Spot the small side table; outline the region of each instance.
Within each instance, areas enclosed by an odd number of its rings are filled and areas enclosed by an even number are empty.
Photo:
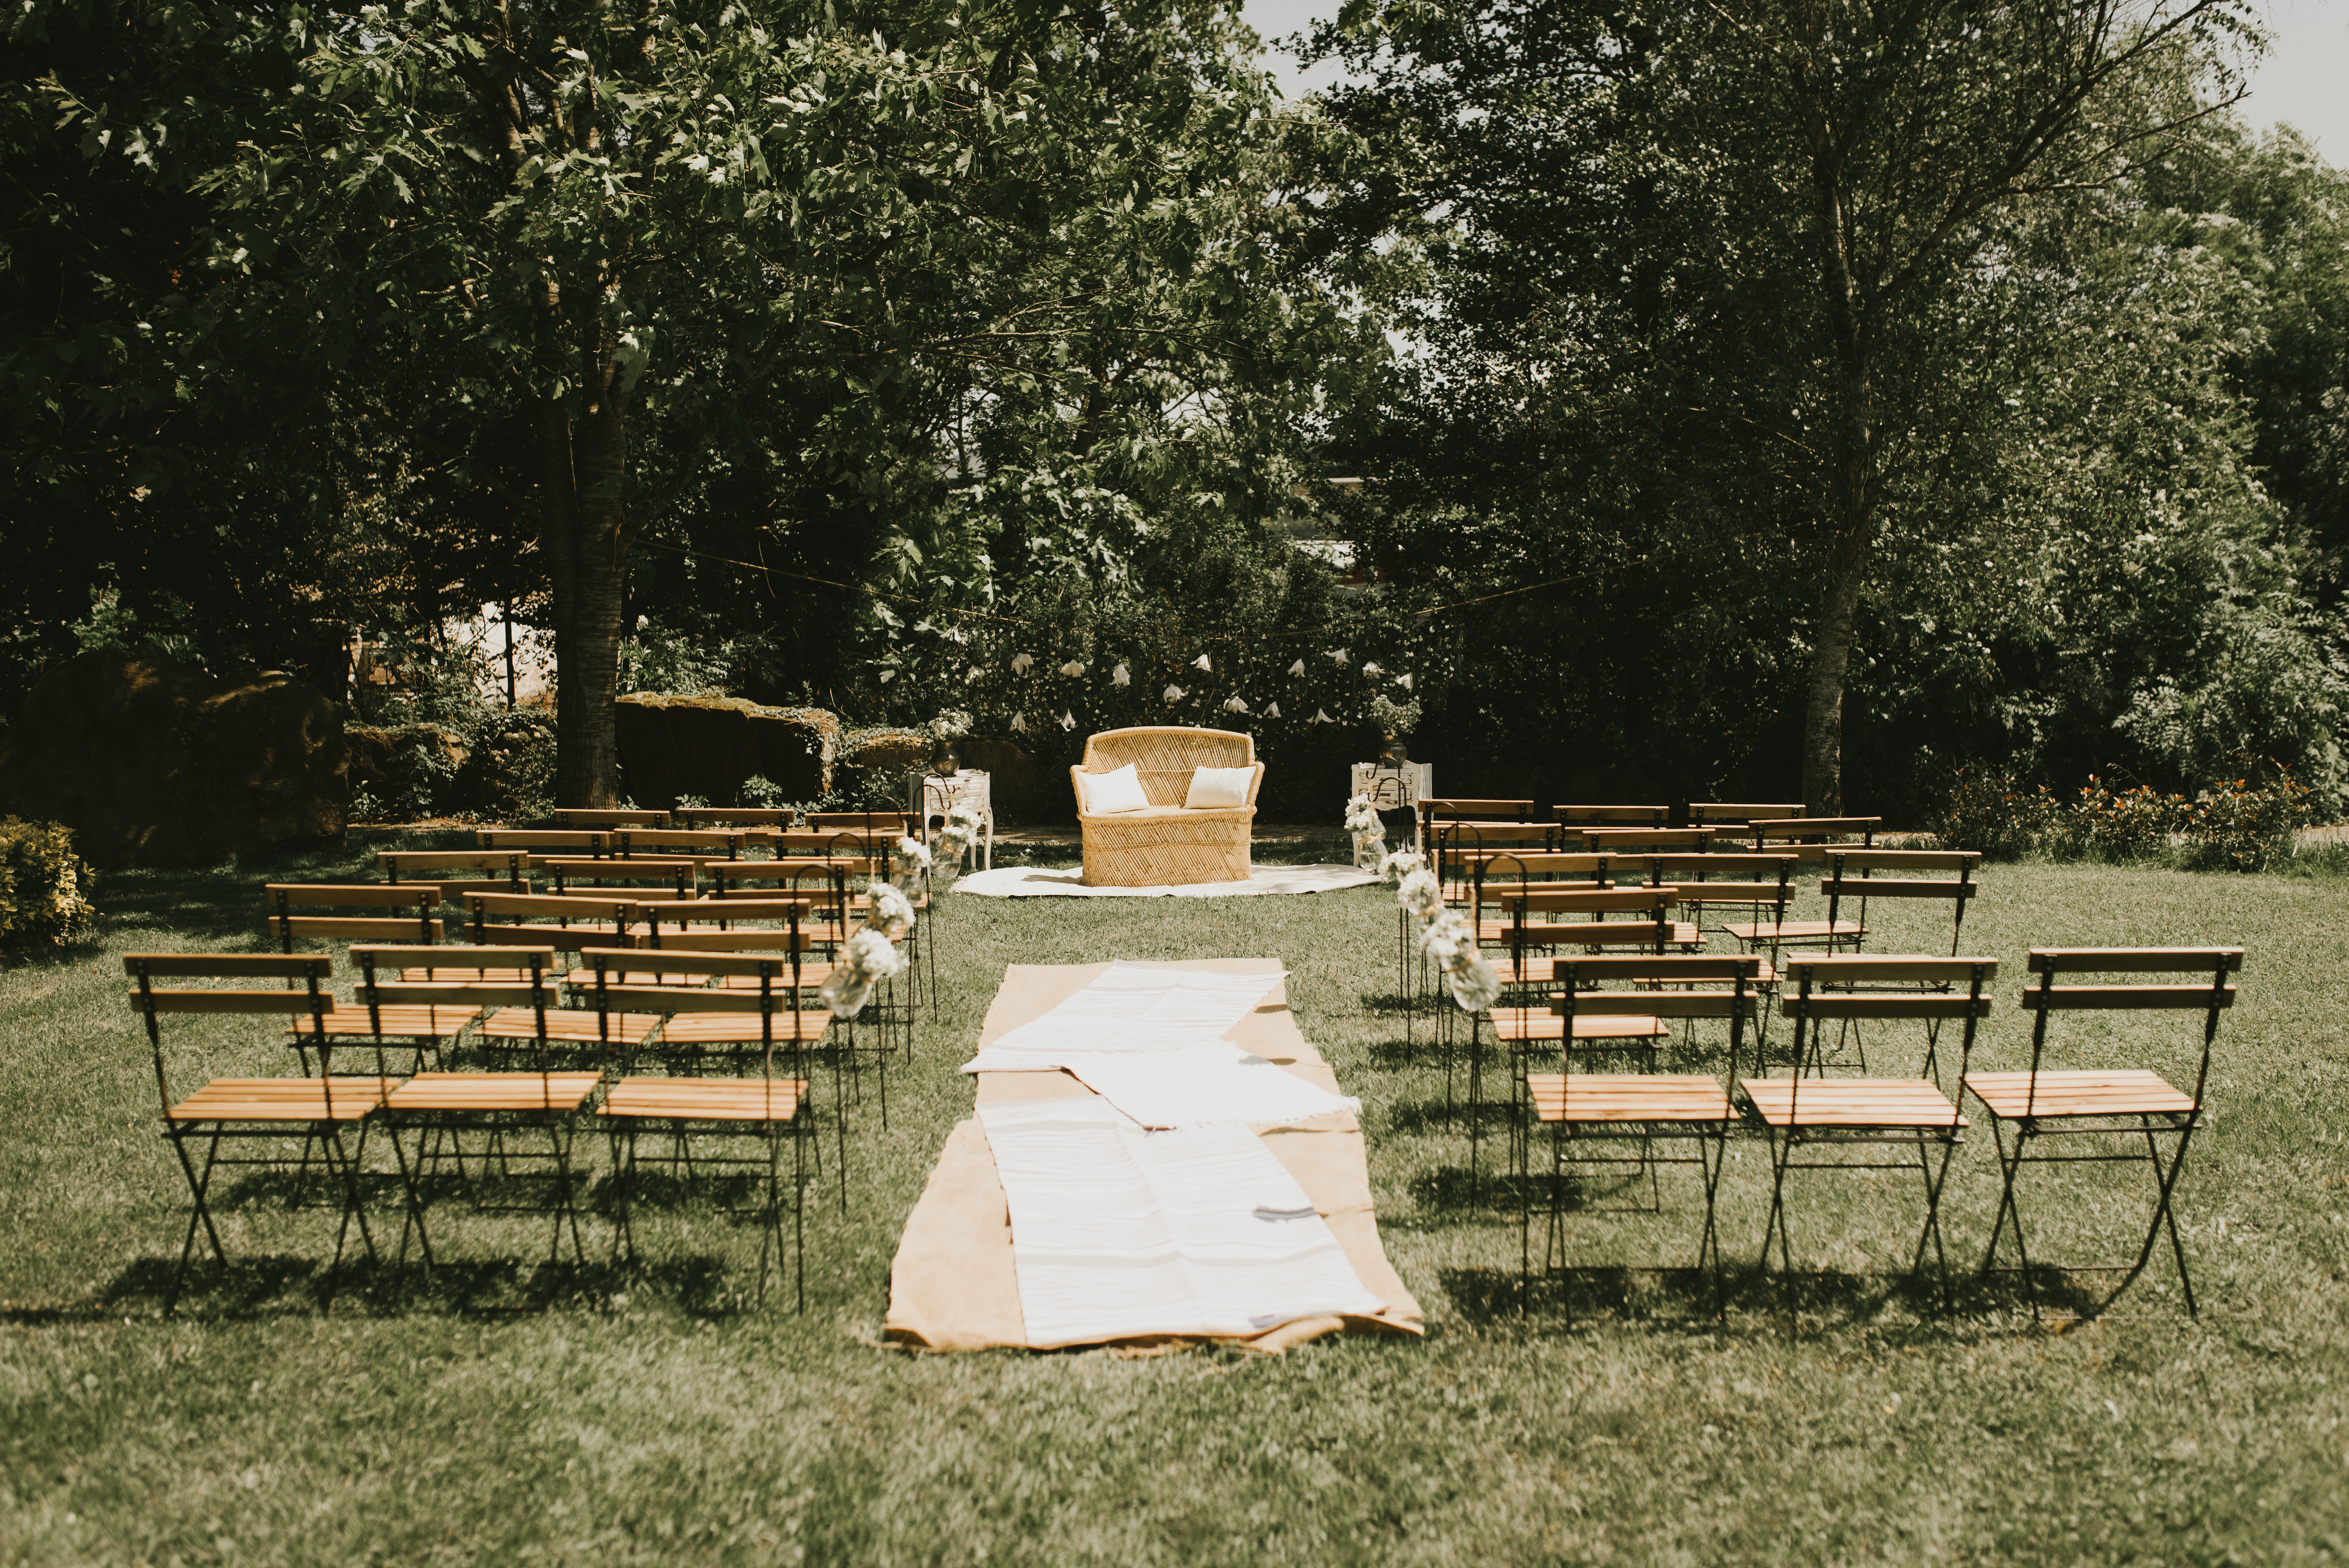
[[[1367,795],[1382,818],[1397,811],[1408,813],[1412,823],[1406,836],[1416,845],[1418,834],[1418,806],[1423,799],[1433,796],[1431,762],[1407,762],[1399,767],[1372,763],[1357,763],[1350,766],[1350,795]]]
[[[965,769],[953,775],[919,774],[916,792],[916,810],[925,844],[928,844],[938,829],[943,827],[947,814],[957,806],[969,806],[978,812],[981,836],[973,855],[982,859],[983,869],[992,870],[992,845],[996,829],[991,802],[991,776],[985,770]]]

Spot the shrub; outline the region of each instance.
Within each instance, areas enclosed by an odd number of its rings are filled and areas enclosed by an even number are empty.
[[[2060,853],[2101,860],[2122,861],[2157,856],[2168,848],[2172,834],[2190,830],[2195,805],[2179,795],[2162,795],[2146,785],[2116,791],[2093,775],[2069,810],[2062,814],[2049,847]]]
[[[14,949],[64,946],[88,934],[95,924],[96,908],[89,896],[95,882],[94,872],[73,852],[71,830],[54,822],[30,821],[12,817],[0,820],[0,946]]]
[[[2048,837],[2064,812],[2064,804],[2041,786],[2025,786],[2012,772],[1959,768],[1942,801],[1928,814],[1925,825],[1938,844],[1948,848],[1978,851],[1992,860],[2013,860],[2039,846]]]
[[[2258,786],[2242,778],[2203,791],[2192,804],[2194,815],[2186,852],[2187,863],[2199,867],[2249,872],[2260,871],[2292,855],[2296,830],[2312,822],[2317,814],[2318,792],[2301,783],[2288,769],[2279,769],[2280,777]]]

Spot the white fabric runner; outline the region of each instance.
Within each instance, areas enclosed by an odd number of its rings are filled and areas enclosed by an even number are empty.
[[[1108,971],[1038,1017],[1001,1036],[960,1069],[965,1073],[1058,1069],[1074,1054],[1171,1051],[1216,1043],[1255,1009],[1285,976],[1277,971],[1239,974],[1161,967],[1118,959]]]
[[[1236,1121],[1162,1133],[1143,1131],[1099,1098],[1057,1098],[978,1107],[1009,1203],[1019,1298],[1030,1346],[1040,1349],[1148,1336],[1248,1336],[1299,1317],[1377,1314],[1385,1305],[1367,1290],[1337,1240],[1296,1181],[1255,1135]]]
[[[1182,1050],[1144,1053],[1078,1053],[1060,1065],[1142,1127],[1155,1130],[1198,1127],[1220,1121],[1258,1126],[1293,1123],[1329,1113],[1361,1113],[1360,1099],[1336,1095],[1226,1041]]]
[[[1267,894],[1305,894],[1368,884],[1380,880],[1376,873],[1340,864],[1268,865],[1253,869],[1250,880],[1244,882],[1135,887],[1086,886],[1081,882],[1082,870],[1008,866],[968,874],[951,883],[953,892],[993,897],[1078,896],[1119,897],[1220,897]]]

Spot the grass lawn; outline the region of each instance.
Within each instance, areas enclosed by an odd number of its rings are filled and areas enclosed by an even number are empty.
[[[1466,1132],[1427,1053],[1406,1059],[1392,1013],[1394,913],[1386,890],[1232,902],[947,899],[936,925],[944,1001],[911,1066],[891,1073],[888,1130],[865,1108],[850,1135],[851,1213],[811,1212],[808,1312],[749,1306],[757,1233],[706,1206],[639,1216],[643,1277],[512,1265],[543,1250],[543,1221],[433,1212],[446,1271],[363,1276],[323,1319],[311,1292],[331,1244],[331,1211],[288,1212],[267,1179],[221,1204],[234,1270],[203,1269],[178,1319],[159,1313],[187,1207],[117,955],[185,946],[257,951],[261,881],[350,876],[381,842],[208,872],[119,873],[102,883],[103,943],[0,973],[0,1563],[809,1561],[820,1563],[1965,1562],[2302,1563],[2349,1557],[2349,1327],[2344,1311],[2349,877],[2246,877],[2079,866],[1991,867],[1965,944],[2005,965],[1980,1066],[2023,1065],[2022,959],[2028,945],[2241,944],[2250,954],[2213,1071],[2216,1126],[2198,1139],[2180,1201],[2203,1315],[2188,1320],[2165,1257],[2107,1321],[2064,1334],[2033,1328],[2016,1286],[1963,1284],[1954,1315],[1903,1274],[1921,1212],[1913,1176],[1794,1177],[1796,1280],[1754,1272],[1768,1191],[1762,1143],[1734,1140],[1721,1197],[1731,1312],[1717,1332],[1692,1285],[1595,1274],[1573,1320],[1515,1310],[1516,1217],[1505,1183],[1469,1194]],[[1299,1023],[1364,1104],[1371,1176],[1388,1253],[1428,1314],[1427,1339],[1333,1338],[1275,1358],[1237,1353],[913,1356],[878,1346],[889,1258],[935,1155],[972,1099],[962,1062],[1007,963],[1259,954],[1285,958]],[[2091,1166],[2033,1205],[2035,1253],[2078,1262],[2132,1253],[2147,1209],[2143,1166]],[[1661,1215],[1576,1214],[1568,1226],[1577,1264],[1636,1265],[1690,1255],[1699,1212],[1692,1172],[1667,1171]],[[2190,1075],[2194,1015],[2090,1018],[2063,1038],[2077,1063],[2136,1057]],[[1986,1128],[1959,1153],[1944,1212],[1953,1263],[1971,1276],[1998,1195]],[[190,1075],[295,1071],[271,1022],[196,1020]],[[1878,906],[1876,951],[1946,947],[1929,913]]]

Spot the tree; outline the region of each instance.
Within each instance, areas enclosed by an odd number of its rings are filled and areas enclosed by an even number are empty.
[[[2172,143],[2211,108],[2175,91],[2182,67],[2251,29],[2238,0],[2168,0],[2129,12],[2104,0],[1780,0],[1733,7],[1669,4],[1375,7],[1360,0],[1320,42],[1369,67],[1380,47],[1393,50],[1367,88],[1334,96],[1335,113],[1401,152],[1352,195],[1366,222],[1437,213],[1438,268],[1473,281],[1436,307],[1541,354],[1532,382],[1590,387],[1595,359],[1630,360],[1672,413],[1665,444],[1696,452],[1717,481],[1742,474],[1756,511],[1807,543],[1817,584],[1802,695],[1801,791],[1815,811],[1842,809],[1843,707],[1864,592],[1882,538],[1984,411],[1962,379],[1944,314],[1954,291],[2006,241],[2008,221],[2033,201],[2120,179]]]
[[[259,5],[208,21],[219,56],[271,60],[275,75],[228,110],[237,133],[212,166],[173,165],[170,179],[202,206],[187,245],[206,324],[180,341],[182,353],[291,329],[357,420],[396,432],[410,469],[470,500],[502,497],[509,549],[532,541],[553,583],[562,799],[602,803],[616,793],[612,690],[631,545],[680,510],[787,381],[810,445],[774,453],[798,480],[849,492],[869,520],[890,510],[892,483],[937,460],[916,441],[927,364],[1030,342],[1099,381],[1118,372],[1072,316],[1124,312],[1123,336],[1174,336],[1155,296],[1223,263],[1201,240],[1243,195],[1218,186],[1218,162],[1182,139],[1248,136],[1265,89],[1236,63],[1241,34],[1228,14],[1145,4],[1119,14],[1059,12],[1015,3],[865,12],[829,5],[413,0],[339,9]],[[186,103],[99,99],[60,78],[49,98],[84,145],[131,137],[164,143]],[[1127,273],[1040,299],[1021,248],[1123,263]],[[188,26],[207,8],[126,3],[121,10]],[[1068,377],[1006,372],[1048,400]]]

